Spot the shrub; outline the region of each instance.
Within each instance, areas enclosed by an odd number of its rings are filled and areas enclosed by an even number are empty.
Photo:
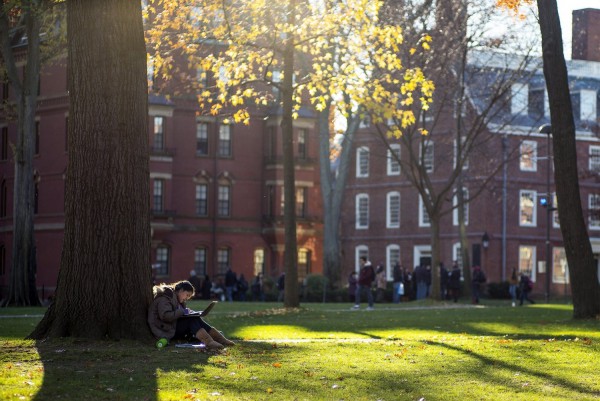
[[[509,283],[506,281],[496,283],[498,282],[491,282],[487,284],[487,293],[489,298],[496,299],[508,299],[511,297],[509,291]]]

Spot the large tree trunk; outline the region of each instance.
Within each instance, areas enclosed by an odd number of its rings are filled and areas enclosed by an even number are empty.
[[[17,140],[14,157],[15,163],[15,175],[13,201],[14,210],[13,217],[13,232],[12,265],[10,276],[8,296],[3,301],[3,305],[32,306],[40,304],[36,284],[36,252],[34,236],[34,183],[33,160],[35,149],[35,119],[37,103],[40,66],[40,46],[41,12],[34,4],[23,4],[23,18],[27,40],[26,64],[24,68],[24,77],[20,79],[12,50],[8,18],[5,10],[0,10],[0,34],[2,38],[2,56],[9,80],[16,93],[17,123]]]
[[[291,32],[287,35],[284,53],[283,68],[284,73],[282,91],[283,114],[282,119],[282,138],[284,177],[284,212],[285,246],[284,260],[285,266],[285,293],[284,306],[289,307],[297,307],[299,303],[297,263],[297,247],[295,206],[296,202],[295,191],[295,169],[293,143],[293,84],[294,62],[294,37]],[[294,24],[297,3],[293,0],[288,5],[290,24]]]
[[[597,273],[597,269],[590,244],[581,204],[578,178],[575,127],[570,96],[567,71],[563,53],[562,37],[556,0],[538,0],[539,21],[542,39],[544,74],[549,96],[554,155],[554,171],[560,223],[570,274],[575,318],[592,318],[600,314],[600,289]],[[547,274],[551,274],[551,266],[549,266]]]
[[[149,173],[148,160],[146,54],[140,4],[135,1],[109,0],[69,0],[67,4],[68,44],[68,81],[70,97],[70,114],[68,131],[69,159],[66,182],[65,235],[55,301],[30,337],[36,338],[66,336],[93,338],[150,338],[146,318],[147,308],[151,300],[149,201]]]

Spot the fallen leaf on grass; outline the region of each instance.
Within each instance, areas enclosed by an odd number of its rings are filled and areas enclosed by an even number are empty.
[[[281,363],[276,363],[278,362],[272,364],[272,366],[276,368],[280,368],[282,366]]]
[[[272,394],[273,392],[272,388],[267,388],[266,391],[268,394]]]

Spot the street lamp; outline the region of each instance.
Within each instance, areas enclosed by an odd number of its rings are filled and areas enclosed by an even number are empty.
[[[547,135],[547,155],[546,159],[547,163],[547,169],[546,194],[545,203],[541,203],[546,209],[546,265],[545,298],[546,304],[549,300],[550,290],[550,279],[552,267],[550,254],[551,250],[550,243],[550,234],[551,214],[554,209],[553,206],[553,197],[550,191],[550,182],[551,160],[550,145],[552,128],[550,124],[545,124],[540,126],[538,132]]]
[[[486,249],[489,247],[489,243],[490,239],[487,232],[484,232],[483,236],[482,237],[482,246],[485,250]]]

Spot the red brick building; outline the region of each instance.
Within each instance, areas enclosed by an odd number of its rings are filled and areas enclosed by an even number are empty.
[[[570,293],[568,269],[556,212],[550,209],[549,248],[546,247],[548,210],[541,202],[548,192],[555,193],[552,165],[548,176],[548,135],[539,132],[539,127],[550,122],[548,98],[540,66],[533,74],[527,74],[511,83],[510,98],[487,127],[485,150],[472,153],[464,170],[464,187],[468,193],[475,193],[483,184],[485,169],[502,163],[503,155],[507,156],[506,169],[498,169],[482,193],[465,207],[467,224],[466,228],[472,265],[480,265],[487,272],[488,282],[505,281],[514,268],[528,273],[535,282],[534,292],[543,293],[548,278],[550,294],[556,296]],[[409,182],[389,152],[398,152],[401,160],[408,160],[407,149],[392,139],[387,142],[393,147],[389,149],[376,134],[375,128],[365,123],[354,141],[353,160],[346,191],[342,232],[344,263],[348,272],[358,268],[359,256],[367,256],[374,264],[381,263],[387,268],[388,281],[392,276],[392,267],[397,261],[411,270],[418,264],[431,264],[431,226],[418,192]],[[600,118],[600,49],[597,39],[599,10],[586,9],[574,12],[575,21],[573,38],[583,42],[573,44],[573,60],[567,62],[577,134],[577,146],[582,204],[594,253],[600,256],[600,144],[598,137]],[[457,125],[451,117],[431,131],[431,140],[424,160],[434,185],[442,186],[453,168],[453,156],[456,135],[452,129]],[[448,268],[455,259],[461,261],[457,214],[456,209],[441,218],[441,260]],[[471,81],[472,100],[471,107],[477,109],[479,88],[493,83],[493,66],[476,65],[477,73],[484,78]],[[455,200],[451,194],[444,200],[447,210]],[[547,259],[551,265],[550,277],[546,272]],[[475,65],[481,59],[471,59]]]
[[[284,237],[283,218],[283,174],[280,123],[279,113],[267,110],[254,114],[250,125],[228,124],[219,118],[197,116],[197,103],[183,98],[170,99],[152,94],[149,98],[149,128],[151,193],[149,199],[152,215],[152,261],[159,281],[181,280],[188,277],[191,270],[214,277],[225,272],[229,265],[238,274],[243,273],[248,281],[258,272],[275,278],[283,268]],[[64,224],[64,182],[68,156],[66,136],[69,109],[68,104],[66,69],[63,62],[44,67],[41,75],[39,105],[36,116],[37,128],[35,167],[36,195],[35,236],[38,264],[37,285],[45,298],[54,290],[60,261]],[[321,249],[322,215],[317,145],[314,117],[310,112],[304,110],[294,124],[298,234],[299,278],[321,271]],[[12,260],[12,224],[14,161],[10,149],[16,138],[16,126],[3,115],[0,119],[1,138],[0,165],[0,288],[7,288]],[[9,84],[2,85],[2,99],[11,99]]]

